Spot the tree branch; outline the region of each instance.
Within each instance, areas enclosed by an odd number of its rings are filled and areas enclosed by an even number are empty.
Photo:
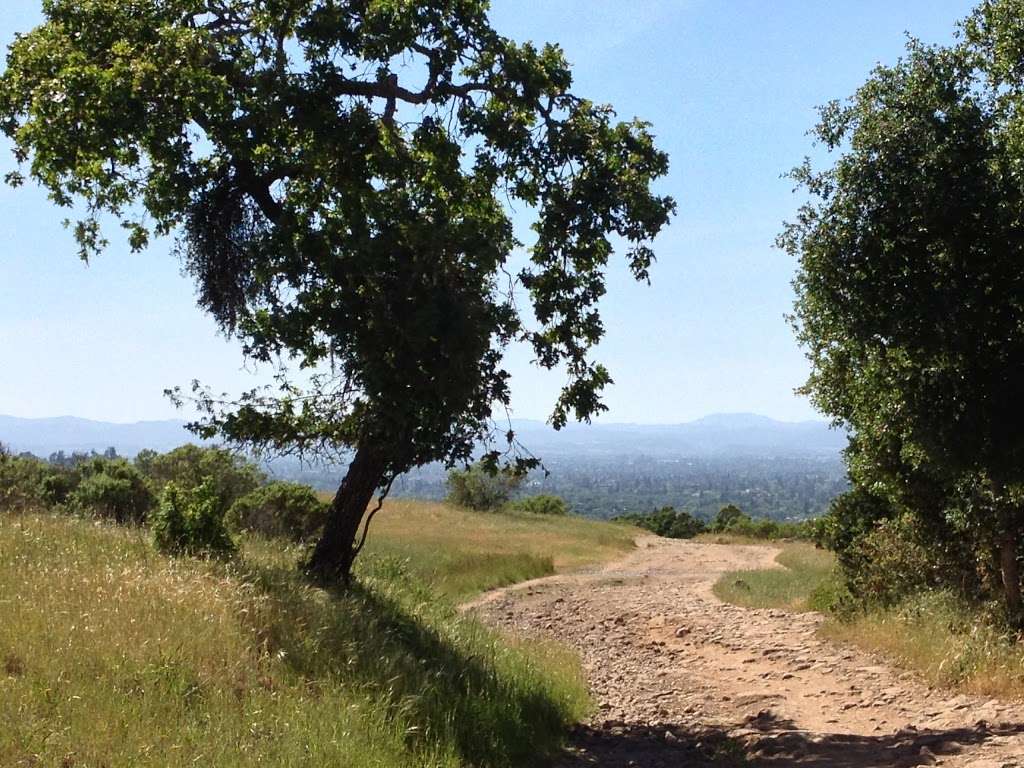
[[[371,511],[366,518],[360,540],[353,552],[353,558],[359,555],[366,541],[370,525],[374,516],[381,508],[390,490],[395,478],[393,475],[388,481],[378,498],[377,504]]]

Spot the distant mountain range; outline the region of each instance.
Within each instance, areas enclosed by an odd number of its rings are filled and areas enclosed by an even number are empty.
[[[542,422],[522,420],[512,422],[512,427],[521,443],[532,452],[545,455],[590,454],[636,454],[690,456],[765,454],[835,454],[847,444],[845,432],[833,429],[823,421],[786,422],[755,414],[743,413],[712,414],[694,421],[677,424],[654,425],[646,424],[572,424],[557,432]]]
[[[197,438],[185,429],[183,420],[144,421],[132,423],[116,423],[96,421],[68,416],[45,418],[23,418],[0,415],[0,441],[16,452],[27,451],[43,457],[60,450],[69,453],[76,451],[101,451],[114,446],[120,455],[132,456],[146,448],[164,452],[188,442],[197,442]]]
[[[541,421],[513,420],[511,426],[520,442],[534,454],[548,457],[578,455],[591,457],[630,454],[691,456],[837,454],[846,444],[846,435],[820,421],[785,422],[754,414],[734,413],[711,415],[691,422],[661,425],[596,423],[591,425],[572,424],[557,432]],[[122,455],[132,456],[140,450],[148,448],[163,452],[187,442],[197,442],[196,437],[186,430],[182,420],[145,421],[127,424],[94,421],[75,417],[23,418],[0,415],[0,441],[16,451],[28,451],[43,457],[55,451],[102,451],[112,446]]]

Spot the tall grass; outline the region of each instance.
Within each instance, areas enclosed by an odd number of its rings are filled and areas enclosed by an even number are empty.
[[[898,607],[873,610],[852,616],[843,621],[828,621],[821,633],[831,639],[849,643],[883,654],[900,666],[917,671],[932,685],[952,687],[965,692],[1019,698],[1024,696],[1024,646],[997,628],[998,624],[985,615],[981,608],[966,605],[954,595],[943,592],[926,592],[908,599]]]
[[[341,595],[308,587],[295,573],[299,551],[264,541],[245,541],[238,559],[228,565],[189,559],[172,560],[154,553],[144,532],[66,518],[0,515],[0,765],[110,766],[280,766],[335,765],[350,768],[409,766],[518,766],[538,763],[557,746],[566,726],[587,714],[589,701],[576,659],[558,647],[510,641],[458,613],[448,594],[460,594],[483,582],[478,563],[464,560],[463,575],[447,574],[441,554],[422,563],[413,556],[426,544],[409,542],[400,560],[392,555],[401,548],[394,523],[379,526],[392,532],[360,563],[360,588]],[[503,536],[497,554],[514,563],[516,551]],[[483,539],[464,521],[482,556],[486,549]],[[550,564],[562,556],[552,548]],[[524,571],[548,568],[548,561]]]

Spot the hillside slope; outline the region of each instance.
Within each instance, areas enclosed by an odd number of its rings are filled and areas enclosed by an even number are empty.
[[[408,505],[382,515],[373,547],[360,561],[361,587],[335,596],[307,586],[294,569],[301,550],[262,540],[245,541],[238,561],[221,563],[157,556],[144,532],[51,515],[0,515],[0,719],[0,765],[130,766],[253,766],[343,765],[347,768],[514,766],[531,765],[559,746],[568,725],[586,714],[590,704],[575,657],[553,643],[511,641],[456,612],[453,599],[490,583],[547,573],[558,564],[610,556],[631,546],[631,531],[606,525],[606,544],[597,542],[599,526],[583,521],[537,522],[543,537],[530,532],[526,520],[476,515],[433,505],[424,510]],[[560,552],[563,544],[590,539],[597,545],[590,554]]]

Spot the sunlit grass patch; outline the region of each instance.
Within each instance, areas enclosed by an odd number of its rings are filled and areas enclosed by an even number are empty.
[[[831,553],[802,542],[781,543],[781,550],[775,559],[780,568],[730,571],[722,575],[713,587],[714,594],[725,602],[752,608],[780,608],[793,611],[817,610],[826,607],[828,594],[835,581],[835,558]]]
[[[633,548],[638,529],[572,516],[560,517],[511,512],[473,512],[442,503],[397,499],[387,501],[373,521],[367,545],[367,552],[408,559],[411,571],[453,599],[464,599],[484,590],[615,559]]]
[[[266,541],[244,541],[241,557],[230,565],[155,555],[145,533],[66,518],[27,515],[0,520],[0,765],[153,766],[290,766],[307,765],[382,766],[518,766],[540,761],[558,745],[566,726],[587,714],[590,705],[576,658],[562,649],[510,641],[455,610],[453,601],[419,577],[411,563],[373,552],[360,563],[360,587],[346,594],[329,594],[306,585],[294,569],[301,550]]]

